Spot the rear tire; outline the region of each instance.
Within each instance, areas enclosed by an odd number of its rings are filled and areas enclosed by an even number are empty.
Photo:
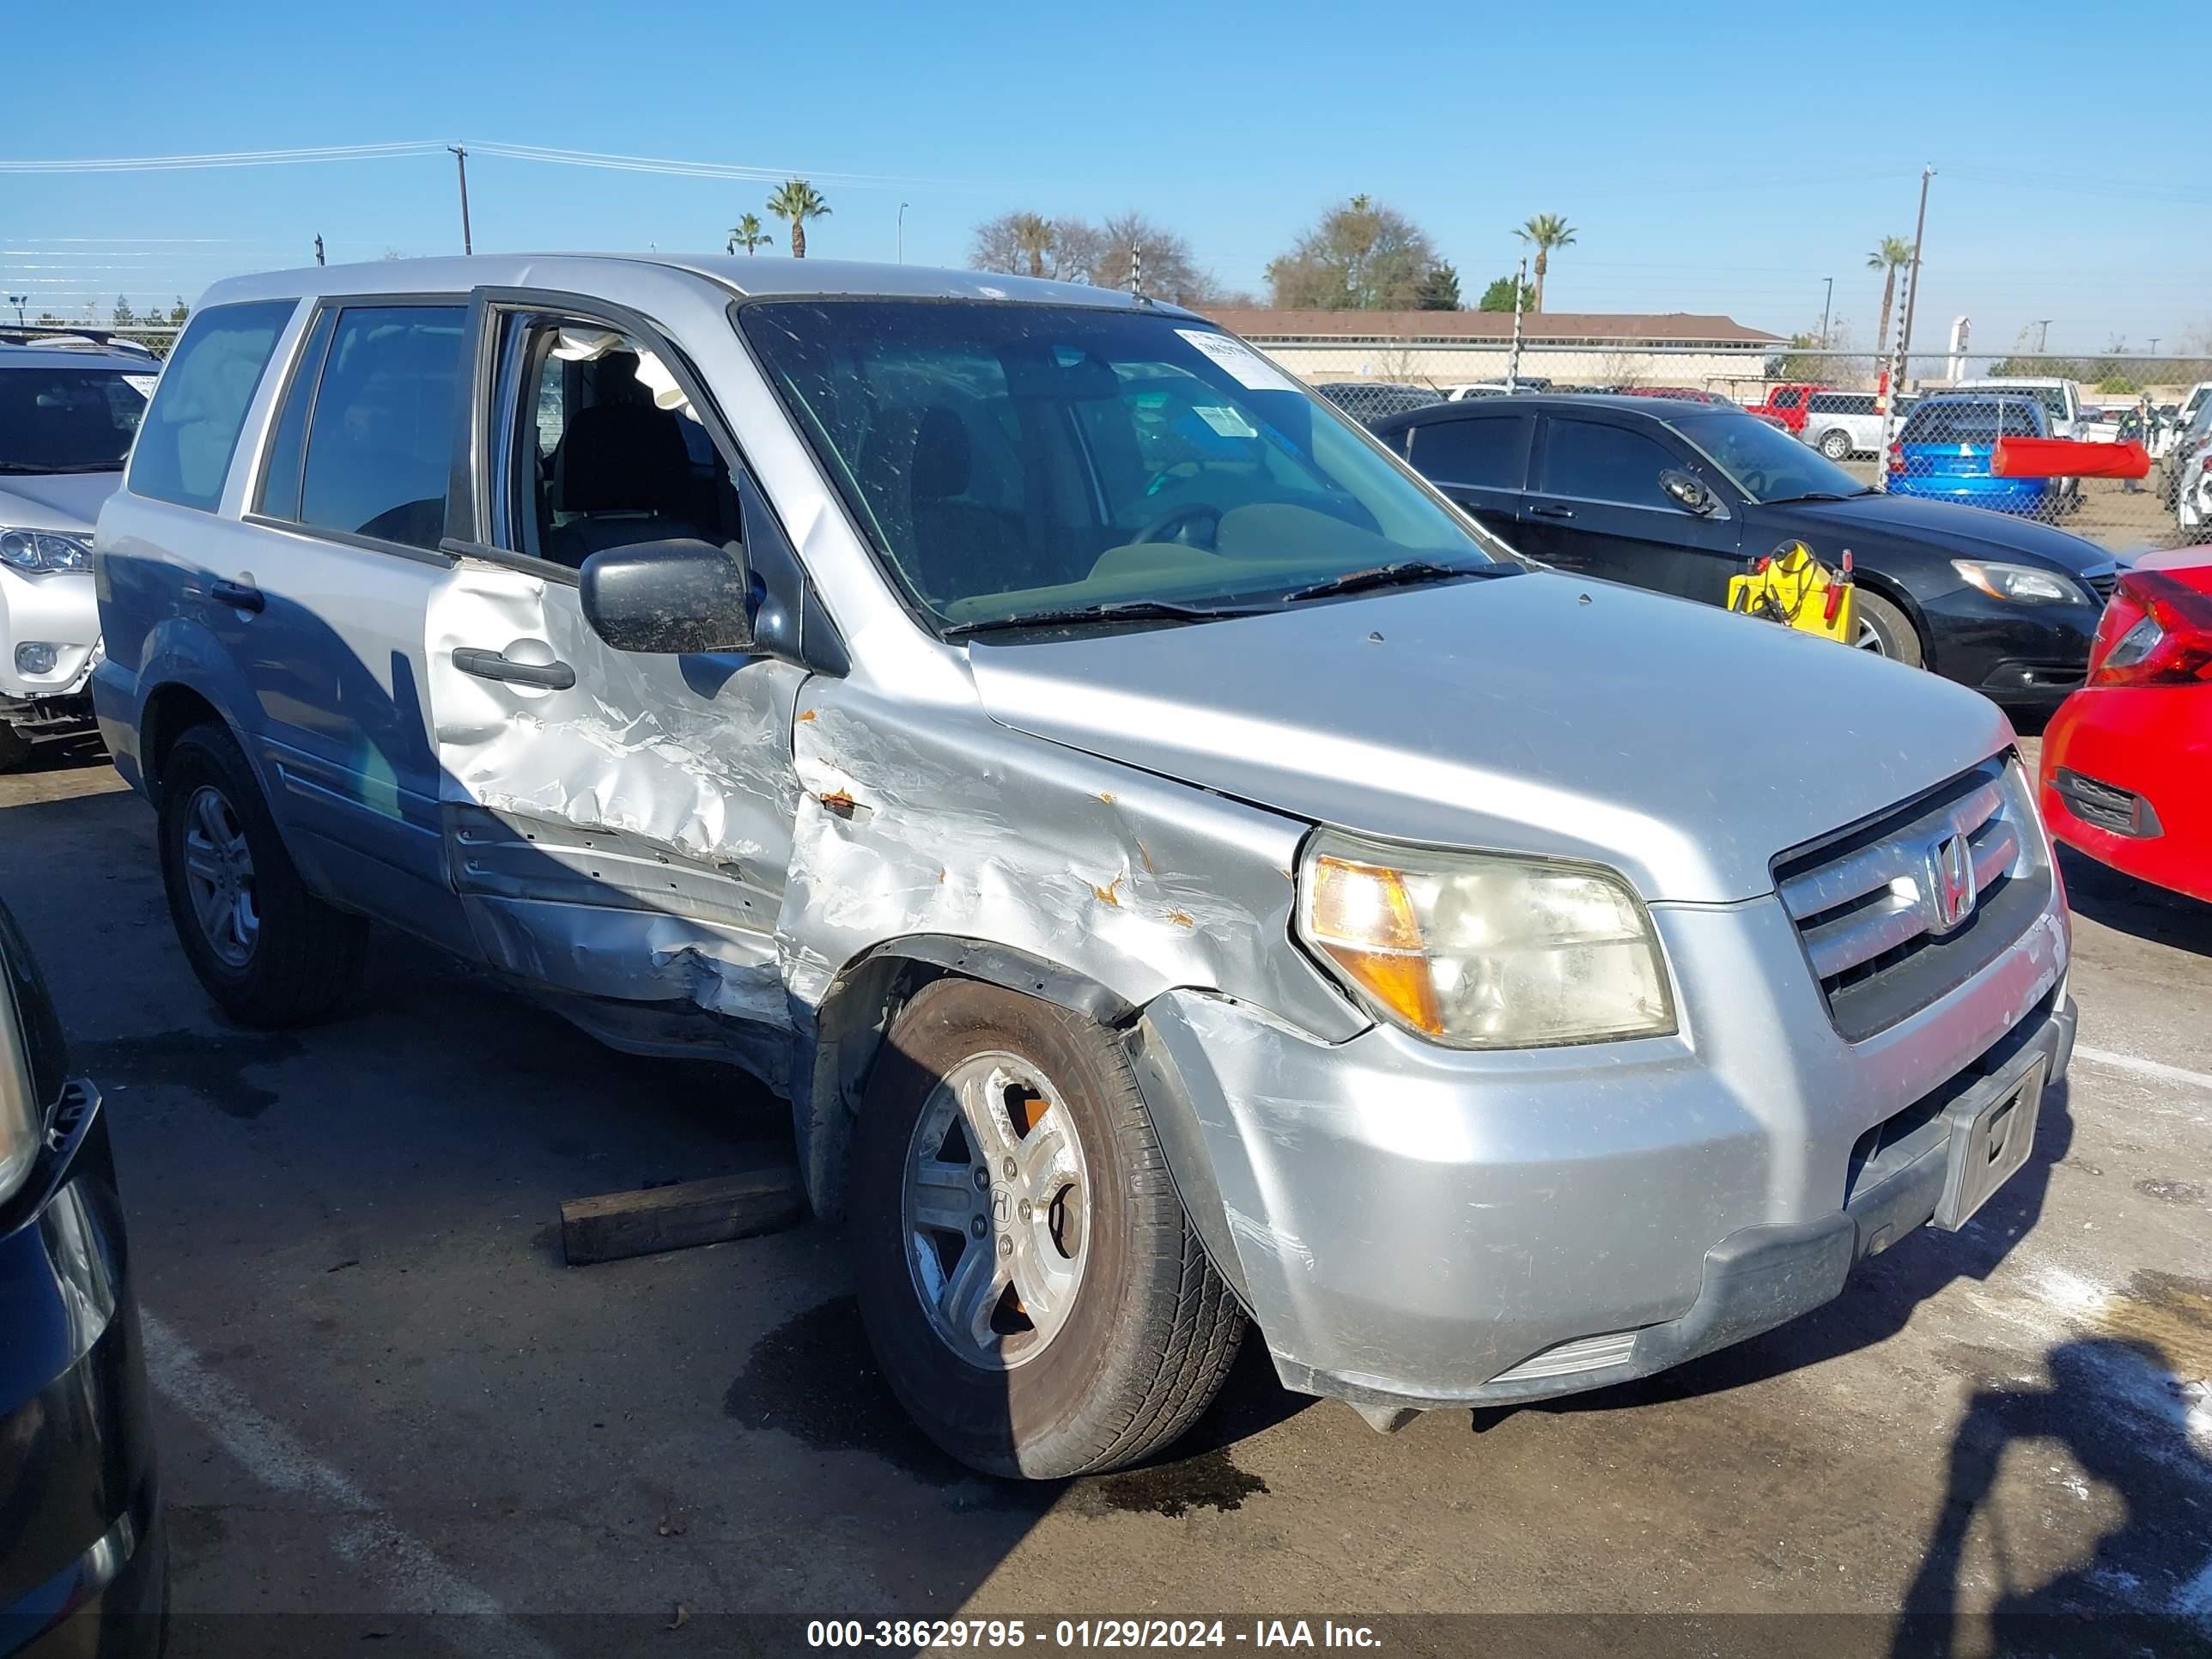
[[[35,746],[33,740],[19,732],[4,721],[0,721],[0,773],[13,771],[27,764],[33,754]]]
[[[323,1020],[352,1002],[365,964],[368,926],[364,918],[328,905],[306,888],[289,857],[247,762],[227,729],[204,722],[179,737],[161,766],[159,845],[164,884],[179,943],[207,994],[239,1024],[258,1028],[296,1026]]]
[[[1852,453],[1852,444],[1850,434],[1842,428],[1830,430],[1822,435],[1819,447],[1820,453],[1830,460],[1839,463],[1847,460]]]
[[[1916,667],[1924,666],[1924,649],[1920,635],[1909,617],[1891,601],[1861,586],[1853,590],[1858,648]]]
[[[873,1070],[855,1134],[849,1210],[860,1311],[872,1348],[896,1396],[924,1431],[954,1458],[989,1474],[1046,1480],[1111,1469],[1145,1459],[1181,1435],[1219,1392],[1243,1337],[1243,1313],[1212,1267],[1182,1206],[1122,1048],[1099,1025],[1049,1003],[970,981],[947,978],[926,986],[896,1018]]]

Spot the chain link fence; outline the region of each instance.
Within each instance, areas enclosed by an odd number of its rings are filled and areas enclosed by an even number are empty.
[[[1857,484],[2051,524],[2118,553],[2212,540],[2212,357],[2024,353],[1989,356],[1918,352],[1889,362],[1896,395],[1887,394],[1881,361],[1868,354],[1799,349],[1724,357],[1710,350],[1577,349],[1549,344],[1524,352],[1519,364],[1495,346],[1376,352],[1359,378],[1334,378],[1286,342],[1262,347],[1363,422],[1447,401],[1531,392],[1619,394],[1744,408],[1842,468]],[[2091,455],[2042,449],[2041,441],[2057,438],[2099,447]]]

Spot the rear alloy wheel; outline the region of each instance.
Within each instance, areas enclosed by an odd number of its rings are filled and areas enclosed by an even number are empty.
[[[1848,459],[1852,452],[1851,438],[1847,431],[1839,428],[1832,429],[1823,434],[1819,446],[1820,453],[1830,460],[1840,463]]]
[[[1857,648],[1917,667],[1924,665],[1924,653],[1920,636],[1910,618],[1896,605],[1862,586],[1852,590],[1856,630],[1854,642]]]
[[[1120,1040],[1094,1022],[1045,1001],[969,981],[945,978],[926,986],[900,1011],[884,1042],[856,1127],[848,1208],[861,1316],[893,1394],[921,1427],[951,1455],[987,1474],[1044,1480],[1108,1470],[1141,1460],[1179,1437],[1217,1394],[1241,1341],[1244,1316],[1208,1261],[1176,1194]]]
[[[180,945],[204,988],[232,1018],[246,1026],[266,1028],[304,1024],[329,1016],[352,1001],[364,965],[368,925],[362,917],[331,907],[308,890],[293,865],[247,762],[226,729],[211,723],[195,726],[179,738],[161,764],[158,842],[165,889]]]

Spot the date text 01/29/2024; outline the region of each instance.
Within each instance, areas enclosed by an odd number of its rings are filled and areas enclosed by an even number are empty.
[[[1256,1619],[1242,1626],[1220,1619],[1058,1619],[1054,1620],[992,1618],[881,1620],[813,1620],[806,1627],[807,1645],[818,1649],[884,1648],[902,1650],[1012,1650],[1032,1645],[1056,1649],[1118,1649],[1225,1648],[1234,1644],[1261,1649],[1328,1648],[1374,1650],[1381,1646],[1379,1636],[1370,1626],[1324,1620]]]

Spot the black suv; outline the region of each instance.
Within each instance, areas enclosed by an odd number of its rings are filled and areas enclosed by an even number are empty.
[[[2090,641],[2121,565],[2108,551],[2072,533],[1981,508],[1876,492],[1794,438],[1740,410],[1648,398],[1540,396],[1441,404],[1373,421],[1370,429],[1457,503],[1526,557],[1550,567],[1720,605],[1730,580],[1780,544],[1800,539],[1831,564],[1847,549],[1855,556],[1859,647],[1931,670],[2008,704],[2049,708],[2083,681]]]

